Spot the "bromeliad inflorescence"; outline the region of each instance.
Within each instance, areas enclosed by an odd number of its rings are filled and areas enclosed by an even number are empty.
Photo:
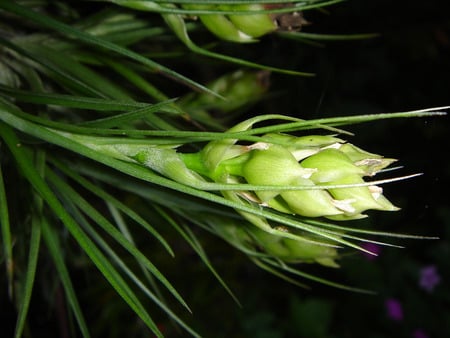
[[[136,143],[120,142],[106,138],[91,137],[80,135],[65,135],[101,153],[123,160],[140,164],[176,182],[201,190],[219,190],[225,199],[232,202],[234,207],[252,226],[245,222],[228,222],[219,221],[212,225],[217,233],[236,246],[254,252],[261,252],[287,262],[314,262],[329,266],[337,266],[335,260],[338,256],[336,244],[349,244],[342,236],[344,231],[325,231],[307,221],[320,218],[339,221],[364,218],[366,210],[379,210],[392,211],[399,210],[382,194],[382,188],[374,183],[365,182],[364,178],[373,176],[395,161],[363,150],[333,135],[318,135],[296,136],[281,132],[258,133],[258,129],[252,129],[255,124],[262,121],[281,119],[296,122],[300,120],[277,115],[263,115],[241,122],[217,139],[210,141],[198,152],[178,152],[179,145],[147,145]],[[284,217],[297,217],[294,225],[277,221],[277,215]]]

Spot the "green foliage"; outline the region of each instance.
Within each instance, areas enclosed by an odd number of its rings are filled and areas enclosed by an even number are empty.
[[[103,2],[25,1],[0,3],[0,91],[0,192],[1,260],[6,270],[4,281],[16,313],[15,337],[36,336],[37,322],[28,313],[50,313],[62,322],[60,330],[69,336],[165,336],[173,332],[199,337],[202,330],[192,325],[190,296],[184,284],[199,283],[204,276],[184,273],[184,262],[191,264],[190,253],[195,253],[196,259],[239,305],[240,299],[226,269],[219,268],[209,256],[210,242],[222,239],[263,269],[298,286],[307,287],[300,278],[347,290],[366,291],[316,276],[271,251],[264,252],[262,242],[275,235],[298,243],[299,238],[285,226],[314,236],[307,244],[320,244],[331,252],[333,259],[342,257],[337,248],[341,246],[368,252],[360,242],[391,245],[374,240],[372,236],[419,237],[344,226],[305,217],[295,218],[261,206],[250,199],[244,203],[237,191],[248,190],[257,194],[273,190],[273,186],[248,182],[216,181],[201,163],[196,162],[198,151],[205,146],[267,141],[266,134],[324,132],[349,133],[339,128],[345,125],[381,120],[439,115],[439,109],[426,109],[402,113],[361,115],[306,120],[282,115],[262,115],[246,121],[246,128],[228,128],[247,117],[248,108],[269,97],[268,78],[272,72],[285,76],[311,76],[311,73],[271,66],[214,50],[218,43],[198,21],[191,21],[192,15],[220,16],[250,34],[253,42],[267,34],[286,39],[318,40],[343,39],[342,35],[333,36],[274,29],[271,15],[321,9],[342,1],[269,1],[284,6],[252,6],[252,1],[195,1],[200,7],[186,6],[193,1],[117,1]],[[291,305],[293,313],[302,318],[294,332],[311,337],[325,337],[332,308],[320,300],[298,302],[294,300]],[[271,327],[273,316],[267,313],[250,317],[244,326],[254,337],[277,336],[277,331]],[[270,28],[245,27],[256,14]],[[168,276],[167,266],[179,261],[180,277]],[[326,325],[308,327],[308,316],[320,316]],[[195,79],[204,65],[211,74],[206,81]],[[292,192],[293,187],[285,182],[276,189]],[[259,245],[248,245],[249,234],[259,239]],[[353,182],[338,183],[335,189],[352,186]],[[259,234],[250,230],[255,224],[264,232]],[[373,37],[365,34],[348,37],[352,39]],[[398,179],[386,179],[371,183],[387,183]],[[172,329],[161,326],[168,318]],[[189,176],[195,167],[198,175]]]

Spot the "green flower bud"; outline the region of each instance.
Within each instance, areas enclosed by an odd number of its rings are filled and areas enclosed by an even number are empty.
[[[219,129],[223,128],[216,120],[223,116],[229,116],[225,113],[236,111],[260,100],[264,93],[266,93],[269,86],[269,82],[270,72],[263,70],[258,71],[246,70],[238,70],[231,73],[228,73],[207,84],[207,88],[225,98],[225,100],[209,94],[210,93],[190,93],[177,101],[178,104],[193,117],[195,117],[204,124],[215,125],[217,124]],[[209,116],[209,110],[214,112],[214,118]]]
[[[360,187],[336,188],[327,189],[336,200],[348,201],[350,207],[346,215],[352,218],[362,216],[362,212],[370,209],[390,211],[399,210],[389,202],[381,195],[382,191],[380,187],[374,186],[358,186]],[[365,182],[360,176],[354,175],[349,176],[343,177],[335,181],[331,182],[331,184],[340,184],[344,185],[349,184],[360,184]]]
[[[379,155],[367,152],[349,143],[345,143],[340,146],[339,150],[347,155],[354,164],[364,170],[366,176],[373,176],[379,171],[383,169],[391,164],[396,161],[395,159],[385,158]]]
[[[250,157],[243,165],[242,174],[248,183],[256,185],[291,185],[314,186],[314,183],[307,178],[311,176],[312,171],[302,167],[291,153],[284,147],[273,144],[265,148],[252,150]],[[335,206],[331,196],[324,190],[316,189],[310,190],[306,189],[304,190],[282,191],[257,191],[256,195],[261,199],[262,203],[283,212],[288,212],[308,217],[314,217],[332,215],[337,215],[343,213]]]
[[[287,185],[299,178],[305,178],[309,177],[311,173],[307,170],[303,169],[289,151],[283,147],[277,145],[259,144],[257,149],[252,150],[250,157],[243,165],[242,173],[248,183],[256,185]],[[260,191],[256,193],[263,202],[267,202],[281,192],[277,191]]]
[[[248,35],[241,31],[235,26],[233,22],[229,20],[230,19],[223,15],[201,15],[200,19],[205,26],[212,33],[218,37],[224,40],[235,42],[244,43],[255,42],[256,40],[252,36]]]
[[[256,41],[251,35],[247,34],[239,29],[226,15],[216,14],[205,14],[203,15],[199,15],[199,18],[207,29],[212,33],[218,37],[224,40],[235,42],[244,43],[252,42]],[[219,6],[211,5],[185,4],[183,7],[187,9],[198,10],[219,9]]]
[[[305,189],[306,190],[301,190],[285,191],[281,192],[281,196],[292,212],[292,213],[307,217],[314,217],[338,215],[343,213],[340,204],[336,202],[326,190],[314,189],[309,190]],[[309,185],[313,188],[314,184],[311,180],[301,178],[297,178],[295,181],[291,181],[292,185],[305,186]],[[269,201],[268,205],[272,205]]]
[[[354,165],[348,156],[339,150],[330,148],[331,149],[325,149],[307,158],[301,162],[301,166],[308,168],[315,169],[315,170],[311,177],[311,180],[319,184],[321,183],[332,182],[348,176],[359,175],[364,175],[364,170]]]
[[[314,135],[299,137],[283,134],[277,133],[279,134],[269,134],[265,136],[275,143],[280,143],[284,145],[292,154],[296,158],[297,162],[318,152],[323,148],[344,142],[344,141],[338,138],[331,136]]]
[[[272,16],[266,13],[256,13],[254,14],[205,14],[199,15],[199,18],[209,31],[218,37],[224,40],[241,43],[256,42],[256,38],[260,37],[277,29],[277,25],[276,21],[272,19]],[[189,9],[198,10],[217,9],[227,11],[232,11],[238,13],[241,11],[257,11],[265,8],[259,4],[212,5],[185,4],[183,7]]]
[[[228,15],[229,18],[238,29],[246,34],[255,38],[260,37],[277,29],[277,25],[270,15],[266,14],[251,14],[249,15]],[[232,9],[237,11],[241,10],[260,10],[264,9],[262,5],[256,4],[250,5],[234,5]],[[231,6],[221,6],[225,9],[227,9]]]
[[[249,228],[250,235],[255,239],[256,244],[262,251],[282,260],[282,261],[290,263],[318,263],[330,267],[338,267],[335,260],[338,256],[336,248],[325,242],[321,239],[317,239],[309,236],[303,237],[299,235],[299,239],[293,239],[279,236],[275,236],[256,227]]]

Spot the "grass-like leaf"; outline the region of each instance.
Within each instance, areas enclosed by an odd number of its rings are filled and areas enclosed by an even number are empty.
[[[51,181],[51,183],[55,185],[59,191],[71,197],[72,202],[106,232],[110,236],[113,238],[153,274],[182,305],[188,309],[190,309],[181,296],[170,283],[142,252],[132,243],[113,225],[73,189],[62,181],[58,176],[49,171],[48,176]]]
[[[63,251],[59,238],[59,236],[56,229],[52,228],[47,219],[43,218],[41,221],[42,231],[45,243],[49,251],[54,263],[65,292],[69,307],[76,319],[81,333],[85,338],[90,337],[90,333],[79,303],[76,294],[68,268],[61,254]]]
[[[71,26],[65,24],[47,16],[35,12],[27,8],[12,2],[0,2],[0,7],[19,16],[35,22],[43,26],[54,30],[59,33],[64,34],[77,39],[87,44],[102,48],[126,57],[141,63],[160,73],[168,76],[196,89],[210,94],[217,97],[218,95],[202,85],[194,81],[143,56],[130,50],[115,44],[79,30]]]
[[[238,305],[241,305],[238,299],[213,266],[210,261],[200,242],[198,240],[193,232],[186,226],[181,226],[159,207],[155,207],[157,210],[170,225],[175,228],[178,233],[185,239],[194,250],[201,259],[205,265],[211,272],[223,287],[229,294]]]
[[[14,132],[6,124],[0,124],[0,133],[14,156],[20,169],[33,187],[41,196],[46,203],[61,220],[86,253],[112,286],[143,321],[158,337],[163,337],[160,331],[156,326],[138,298],[116,270],[87,235],[83,232],[75,221],[67,212],[35,169],[33,163],[29,160],[29,156],[22,148],[17,146],[20,142]]]
[[[9,296],[12,297],[13,295],[13,284],[14,272],[12,242],[11,227],[10,223],[8,205],[3,176],[2,167],[0,163],[0,221],[2,238],[3,250],[3,255],[5,263],[7,280],[8,280],[8,286]]]
[[[35,279],[38,262],[39,252],[41,240],[41,234],[43,203],[42,198],[36,193],[34,203],[34,213],[32,214],[31,225],[31,232],[29,244],[28,262],[26,272],[23,283],[23,290],[19,293],[21,298],[19,302],[20,306],[18,313],[16,325],[15,336],[17,338],[22,337],[26,322],[29,306],[31,301],[32,291],[35,283]],[[41,175],[44,175],[45,161],[45,154],[43,151],[39,151],[35,160],[35,164]],[[84,328],[82,321],[80,327]]]
[[[56,164],[57,168],[63,172],[69,177],[75,180],[79,185],[93,193],[102,199],[102,200],[118,209],[139,225],[143,227],[147,231],[156,239],[157,239],[168,252],[172,256],[174,256],[174,252],[170,246],[160,233],[138,214],[133,210],[117,199],[100,187],[92,183],[88,180],[79,175],[74,171],[70,169],[59,161],[53,159],[52,163]]]
[[[315,75],[311,73],[302,72],[272,67],[256,63],[226,55],[212,52],[206,49],[200,47],[196,44],[190,39],[186,25],[182,16],[178,14],[162,14],[167,23],[173,30],[177,36],[189,49],[198,54],[217,59],[242,66],[253,68],[266,70],[285,74],[310,77]]]

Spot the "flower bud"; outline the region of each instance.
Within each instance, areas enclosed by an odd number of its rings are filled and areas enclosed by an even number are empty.
[[[263,70],[256,71],[250,70],[238,70],[231,73],[228,73],[207,84],[207,88],[225,98],[219,98],[208,93],[190,93],[177,101],[178,104],[193,117],[195,117],[203,123],[211,125],[218,124],[216,120],[226,114],[243,108],[261,99],[264,93],[266,93],[269,86],[269,82],[270,72]],[[209,111],[214,111],[214,119],[208,115]],[[220,129],[224,128],[220,125]]]
[[[299,239],[293,239],[279,236],[275,236],[256,227],[248,228],[250,234],[254,239],[256,245],[263,251],[287,263],[318,263],[330,267],[339,267],[335,261],[338,256],[336,248],[327,243],[322,239],[317,239],[310,236],[299,236]]]
[[[343,143],[344,141],[338,138],[331,136],[314,135],[299,137],[279,133],[275,134],[276,133],[265,135],[272,141],[275,143],[280,143],[284,145],[292,154],[296,159],[298,161],[317,153],[323,148],[337,144]]]
[[[253,37],[240,30],[235,25],[226,15],[218,14],[204,14],[198,16],[201,21],[206,28],[212,33],[221,39],[230,41],[234,42],[245,43],[257,41]],[[187,9],[196,10],[220,9],[217,5],[186,4],[183,7]]]
[[[277,24],[270,14],[264,13],[256,13],[254,14],[200,14],[199,18],[208,30],[223,40],[242,43],[255,42],[256,38],[260,37],[277,29]],[[261,4],[245,4],[223,5],[209,5],[185,4],[184,8],[195,10],[200,10],[214,9],[216,10],[231,11],[238,13],[244,11],[256,11],[265,9]]]
[[[395,159],[385,158],[379,155],[367,152],[349,143],[345,143],[340,146],[339,150],[347,155],[354,164],[364,170],[366,176],[373,176],[379,171],[383,169],[391,164],[396,161]]]
[[[394,161],[362,150],[334,136],[314,135],[299,137],[278,133],[263,135],[264,141],[247,146],[238,146],[236,140],[213,141],[205,148],[203,161],[211,173],[208,177],[223,182],[237,182],[260,186],[280,186],[280,190],[258,190],[239,193],[246,199],[274,209],[281,212],[306,217],[323,217],[335,220],[346,220],[367,217],[363,212],[370,209],[391,211],[399,210],[383,196],[381,187],[366,185],[362,177],[374,174]],[[257,120],[254,119],[240,123],[231,131],[242,131],[251,127]],[[285,189],[292,186],[292,190]]]
[[[261,14],[248,14],[246,15],[242,14],[232,15],[228,15],[229,18],[238,29],[246,34],[255,38],[260,37],[275,30],[277,27],[276,23],[272,19],[270,15],[265,13]],[[243,11],[254,10],[261,10],[265,8],[261,5],[257,4],[244,5],[233,5],[232,9],[236,11],[243,10]],[[231,6],[220,6],[224,9],[227,9]]]
[[[249,158],[243,165],[242,174],[248,183],[256,185],[289,185],[314,186],[314,183],[308,179],[311,175],[312,171],[302,167],[291,153],[287,149],[277,145],[272,144],[265,149],[259,149],[253,150]],[[257,191],[256,195],[261,199],[262,203],[280,211],[309,217],[313,217],[342,214],[342,211],[335,207],[331,196],[324,190],[316,189],[312,190],[307,189],[303,190],[283,191]]]
[[[348,156],[339,150],[330,148],[322,150],[315,154],[307,158],[301,162],[301,166],[308,168],[315,169],[315,172],[311,175],[311,180],[318,184],[336,181],[344,177],[356,175],[363,175],[364,171],[353,164],[353,163]]]
[[[337,217],[331,218],[336,220],[341,219],[343,220],[348,219],[355,219],[365,217],[362,213],[367,210],[372,209],[376,210],[395,211],[399,209],[390,203],[382,194],[382,188],[375,186],[357,186],[359,187],[336,188],[327,189],[336,200],[348,201],[349,208],[344,217]],[[351,184],[360,184],[365,182],[361,177],[355,175],[353,176],[347,176],[332,182],[332,184],[340,184],[344,185]]]

